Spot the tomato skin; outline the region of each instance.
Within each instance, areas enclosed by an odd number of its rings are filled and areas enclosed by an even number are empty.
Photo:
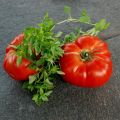
[[[35,70],[29,68],[30,63],[31,65],[30,61],[24,58],[23,57],[22,62],[18,67],[16,63],[16,62],[18,55],[17,57],[15,48],[12,47],[12,45],[16,46],[20,44],[22,43],[20,42],[22,42],[24,38],[24,34],[21,34],[19,35],[10,43],[6,49],[6,54],[4,60],[3,66],[6,72],[15,80],[28,80],[30,74],[31,75],[37,73]]]
[[[22,43],[22,42],[24,38],[24,34],[22,33],[20,34],[14,38],[14,40],[8,45],[6,49],[6,53],[10,51],[11,50],[15,50],[15,48],[13,48],[13,45],[16,46]]]
[[[75,42],[71,43],[68,43],[63,46],[64,53],[63,57],[60,58],[60,63],[61,69],[65,74],[64,76],[63,74],[63,79],[68,82],[74,85],[82,87],[92,88],[99,87],[105,84],[109,79],[112,73],[112,62],[110,58],[111,57],[111,53],[109,52],[108,47],[106,43],[95,36],[85,35],[87,36],[82,36],[78,38]],[[82,57],[81,56],[82,51],[86,51],[84,50],[88,50],[90,54],[91,52],[92,58],[92,59],[88,61],[83,61]]]

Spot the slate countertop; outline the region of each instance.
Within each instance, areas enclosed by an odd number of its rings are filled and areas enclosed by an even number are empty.
[[[0,56],[1,54],[0,65],[0,120],[120,120],[120,34],[120,1],[118,0],[0,0]],[[80,12],[83,8],[86,8],[89,14],[93,18],[93,22],[103,18],[107,19],[111,24],[110,30],[105,31],[105,35],[110,49],[112,53],[113,67],[113,74],[109,82],[104,86],[98,89],[85,89],[72,86],[60,80],[59,79],[58,84],[50,98],[49,102],[42,104],[39,108],[31,99],[31,94],[21,88],[21,84],[18,82],[12,80],[4,71],[2,67],[3,58],[5,53],[5,49],[9,42],[27,26],[34,25],[39,22],[39,18],[43,16],[47,10],[52,18],[53,17],[56,21],[64,19],[65,15],[64,16],[63,9],[64,5],[68,5],[72,7],[73,11],[73,14],[75,17],[79,16]],[[58,26],[56,30],[62,30],[67,33],[73,30],[78,25],[74,24],[66,24],[63,26]],[[87,29],[86,25],[84,29]]]

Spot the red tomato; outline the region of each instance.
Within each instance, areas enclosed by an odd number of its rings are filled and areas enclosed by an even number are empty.
[[[106,43],[95,36],[85,35],[87,36],[82,36],[78,38],[75,42],[71,43],[68,43],[63,46],[64,54],[60,61],[61,70],[66,74],[63,76],[64,80],[72,84],[77,86],[93,88],[95,87],[99,87],[106,83],[109,79],[112,73],[112,62],[110,58],[111,57],[111,53],[109,52],[108,47]]]
[[[16,46],[22,43],[22,42],[24,38],[24,34],[22,34],[24,33],[20,34],[16,37],[14,39],[7,47],[6,49],[6,53],[10,51],[11,50],[15,50],[15,47],[14,49],[13,45]]]
[[[34,70],[29,68],[30,63],[31,65],[30,61],[24,58],[22,59],[22,63],[18,66],[16,65],[16,61],[18,56],[16,54],[16,50],[13,46],[13,45],[16,46],[20,44],[22,43],[20,42],[22,42],[24,38],[24,34],[21,34],[17,36],[10,44],[6,49],[6,54],[4,59],[4,63],[3,66],[5,70],[13,79],[18,80],[26,80],[30,77],[28,76],[36,73],[36,71]]]

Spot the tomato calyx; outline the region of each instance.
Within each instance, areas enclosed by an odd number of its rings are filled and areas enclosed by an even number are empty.
[[[86,50],[82,50],[80,53],[80,56],[82,61],[85,62],[91,61],[93,57],[92,53],[88,50],[84,49]]]

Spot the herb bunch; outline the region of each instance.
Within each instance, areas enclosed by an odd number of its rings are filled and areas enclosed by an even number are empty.
[[[30,27],[25,29],[24,31],[25,37],[22,44],[17,47],[17,53],[19,57],[18,58],[17,63],[18,65],[21,63],[22,57],[29,59],[31,62],[31,63],[29,67],[37,70],[38,72],[37,74],[30,76],[29,77],[29,81],[24,82],[24,83],[23,87],[33,92],[33,96],[32,100],[33,100],[38,104],[42,103],[44,101],[48,101],[48,95],[49,97],[52,92],[53,87],[54,88],[53,82],[55,79],[55,74],[62,74],[64,73],[60,71],[60,68],[58,62],[59,58],[63,55],[63,51],[61,47],[62,45],[60,38],[59,40],[60,33],[54,34],[52,30],[55,24],[53,20],[46,14],[41,23],[39,23],[37,27]]]

